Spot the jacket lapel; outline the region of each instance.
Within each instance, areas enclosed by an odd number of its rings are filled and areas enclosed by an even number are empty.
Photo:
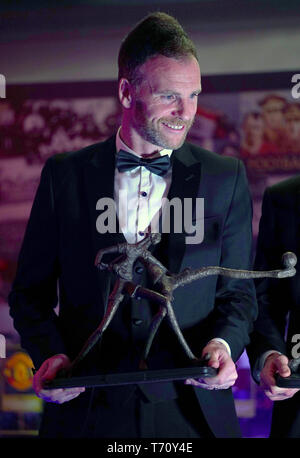
[[[113,244],[126,242],[123,234],[119,232],[118,218],[113,204],[114,194],[115,151],[115,137],[112,137],[105,142],[94,146],[90,159],[85,166],[84,175],[85,187],[92,231],[92,237],[95,250],[97,251],[101,248],[109,246]],[[103,210],[109,217],[109,221],[105,219],[105,225],[112,223],[111,230],[103,234],[98,231],[96,224],[98,218],[101,214]],[[109,206],[109,213],[106,208],[99,209],[100,200],[104,204],[107,202]]]
[[[112,231],[101,234],[97,229],[96,223],[98,218],[104,210],[96,209],[100,199],[104,199],[108,202],[113,202],[114,194],[115,149],[115,137],[112,137],[105,142],[97,144],[92,146],[90,156],[84,167],[84,187],[86,196],[89,218],[89,223],[91,231],[92,248],[92,252],[95,258],[98,251],[103,248],[126,242],[122,233],[119,233],[119,228],[118,221],[115,209],[112,205],[109,207],[110,211],[109,215],[110,221],[115,222],[115,226]],[[97,276],[99,283],[99,289],[103,299],[103,303],[107,305],[107,299],[109,294],[111,273],[107,271],[97,271]],[[117,257],[118,253],[112,256]]]
[[[195,215],[195,208],[196,198],[198,194],[201,172],[201,164],[194,156],[187,143],[183,147],[173,152],[171,157],[172,167],[172,181],[168,195],[169,202],[174,198],[179,198],[182,204],[182,232],[176,233],[174,213],[171,213],[170,234],[162,233],[162,242],[158,246],[154,253],[169,270],[170,272],[179,273],[182,261],[185,252],[186,242],[185,240],[187,235],[184,226],[183,218],[184,200],[186,198],[192,199],[192,214]]]

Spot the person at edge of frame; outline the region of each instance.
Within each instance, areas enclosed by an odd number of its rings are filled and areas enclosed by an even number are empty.
[[[210,264],[239,269],[251,269],[252,231],[252,206],[244,167],[241,161],[213,153],[184,141],[196,114],[198,96],[201,91],[200,67],[195,46],[176,19],[159,11],[141,20],[122,42],[118,58],[119,69],[118,90],[122,111],[122,123],[114,137],[75,152],[56,155],[47,160],[42,173],[19,258],[17,273],[9,298],[10,312],[21,338],[21,344],[29,353],[35,365],[34,390],[45,402],[39,437],[187,437],[241,437],[231,389],[237,378],[235,363],[247,345],[257,311],[254,283],[250,280],[242,280],[219,276],[211,276],[176,290],[173,303],[178,322],[190,347],[197,356],[211,355],[207,365],[219,370],[216,376],[198,380],[189,378],[184,382],[164,382],[89,389],[80,387],[48,390],[43,385],[45,381],[53,379],[59,370],[68,368],[86,341],[101,321],[115,279],[111,272],[97,270],[93,263],[99,249],[124,242],[135,243],[142,240],[164,197],[184,199],[205,199],[204,240],[200,243],[186,243],[186,232],[177,233],[171,220],[170,233],[163,233],[161,242],[150,250],[170,272],[177,273],[186,267],[197,268]],[[129,372],[137,369],[152,318],[158,309],[143,300],[138,301],[126,296],[103,336],[77,368],[76,375],[94,375],[101,372]],[[150,369],[165,369],[186,366],[189,361],[165,318],[154,340],[147,362]],[[102,197],[115,199],[117,209],[131,202],[126,225],[120,213],[118,221],[120,231],[100,233],[96,224],[99,213],[97,202]],[[142,158],[162,161],[168,166],[156,174],[144,165],[135,163]],[[134,269],[134,282],[147,284],[147,276],[142,265],[137,263]],[[126,159],[134,165],[124,170],[124,151]],[[126,192],[128,201],[123,201],[120,191]],[[54,310],[58,301],[59,290],[59,315]]]
[[[298,388],[280,387],[276,385],[276,374],[288,378],[291,374],[289,360],[300,357],[299,346],[298,342],[300,338],[299,329],[300,319],[299,292],[299,270],[296,264],[296,276],[280,280],[268,278],[255,280],[259,313],[251,337],[251,342],[247,349],[254,380],[262,386],[267,397],[274,402],[273,406],[270,437],[275,438],[300,437],[300,412],[299,408],[300,394]],[[255,268],[259,270],[274,270],[280,264],[282,253],[289,251],[294,252],[299,260],[300,188],[300,176],[294,176],[267,188],[264,193],[255,262]]]

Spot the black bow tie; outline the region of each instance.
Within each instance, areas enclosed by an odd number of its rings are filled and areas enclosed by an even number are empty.
[[[168,155],[166,155],[152,159],[141,158],[125,151],[120,150],[117,155],[117,160],[116,165],[119,171],[120,172],[124,172],[132,169],[139,166],[143,166],[147,168],[151,172],[160,176],[164,176],[169,169],[170,165],[170,159]]]

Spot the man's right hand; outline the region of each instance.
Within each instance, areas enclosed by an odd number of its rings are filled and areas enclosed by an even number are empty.
[[[278,401],[287,399],[292,397],[300,389],[292,388],[284,388],[276,386],[275,374],[278,374],[282,377],[287,377],[291,375],[290,369],[288,365],[288,358],[284,355],[274,352],[268,356],[266,360],[263,368],[260,375],[260,384],[264,390],[266,395],[270,400],[274,401]]]
[[[84,387],[73,388],[53,389],[45,389],[43,384],[47,381],[53,380],[56,376],[57,372],[63,369],[67,369],[70,365],[70,361],[67,355],[62,354],[58,354],[44,361],[44,362],[35,374],[33,378],[33,388],[37,396],[41,398],[47,402],[51,402],[61,404],[65,402],[69,401],[77,397],[81,393],[86,390]]]

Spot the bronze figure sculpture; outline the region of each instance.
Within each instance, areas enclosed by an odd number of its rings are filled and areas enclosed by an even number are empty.
[[[296,254],[289,252],[285,253],[282,258],[284,269],[269,271],[253,271],[232,269],[215,266],[210,266],[192,270],[188,268],[177,274],[172,274],[152,255],[148,249],[150,245],[159,243],[161,239],[161,233],[150,233],[146,238],[135,244],[123,243],[100,250],[97,254],[94,265],[101,270],[106,269],[117,273],[117,280],[109,297],[107,310],[100,324],[88,339],[80,352],[71,365],[69,373],[75,368],[96,343],[108,326],[127,292],[133,298],[145,298],[159,305],[159,311],[153,318],[148,338],[139,367],[141,369],[147,369],[146,361],[154,338],[162,321],[166,316],[189,360],[194,363],[200,360],[194,355],[184,337],[177,321],[172,305],[173,293],[176,288],[210,275],[220,275],[243,279],[269,277],[276,278],[284,278],[294,276],[296,272],[295,267],[297,261]],[[138,260],[143,263],[157,290],[151,290],[133,282],[133,265]],[[116,259],[108,264],[102,262],[103,255],[116,253],[120,254]]]

